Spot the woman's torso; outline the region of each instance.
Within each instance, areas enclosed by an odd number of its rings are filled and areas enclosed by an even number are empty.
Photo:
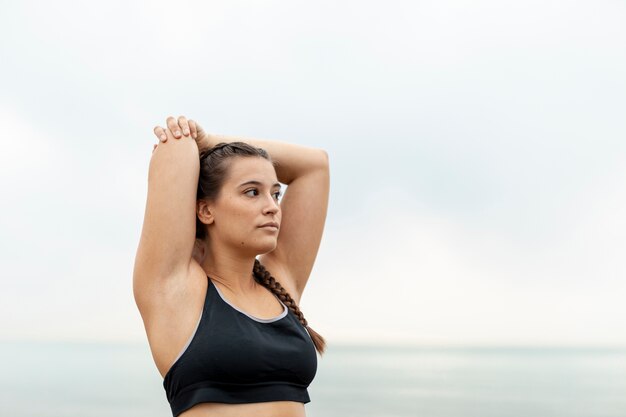
[[[152,314],[142,314],[154,360],[161,374],[164,378],[194,334],[208,294],[210,283],[205,272],[198,263],[192,260],[188,277],[175,278],[157,293],[161,295],[155,298],[155,305],[150,308]],[[179,415],[183,417],[224,417],[235,416],[239,417],[254,416],[276,417],[280,416],[305,417],[304,403],[294,401],[270,401],[241,404],[229,404],[217,402],[207,402],[198,404]],[[253,298],[254,303],[238,300],[230,293],[227,300],[224,296],[224,287],[212,281],[225,302],[246,314],[263,319],[273,319],[284,313],[285,306],[267,289],[260,286],[257,296]],[[298,304],[300,298],[299,294],[294,293],[287,282],[280,281]]]
[[[189,410],[179,415],[179,417],[259,417],[306,417],[304,404],[296,402],[286,401],[278,401],[276,402],[269,402],[242,404],[204,403],[198,404]]]

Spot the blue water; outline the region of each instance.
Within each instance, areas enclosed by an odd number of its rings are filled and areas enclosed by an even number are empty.
[[[346,346],[330,345],[324,357],[319,359],[317,376],[308,390],[312,401],[305,406],[308,417],[543,417],[626,417],[626,349],[583,349],[477,348],[473,349]],[[166,417],[171,415],[162,386],[162,380],[154,365],[147,345],[64,343],[1,342],[0,349],[3,367],[0,373],[0,416],[23,417],[87,417],[91,416],[124,417]]]

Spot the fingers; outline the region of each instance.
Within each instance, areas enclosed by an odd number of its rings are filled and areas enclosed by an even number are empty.
[[[184,116],[179,116],[178,120],[171,116],[166,119],[167,126],[173,134],[176,139],[182,138],[182,135],[189,136],[190,132],[189,124],[187,120]]]
[[[170,130],[168,129],[164,129],[158,126],[153,130],[155,130],[155,134],[159,137],[160,141],[159,143],[164,142],[166,142],[168,138],[173,138],[173,136]],[[156,150],[159,144],[154,144],[152,152],[153,154]],[[161,140],[161,136],[165,137],[165,140]]]
[[[161,142],[163,142],[167,141],[167,136],[163,128],[159,126],[156,126],[153,130],[154,133]]]
[[[178,120],[178,124],[182,131],[185,136],[189,136],[190,132],[190,128],[187,119],[183,116],[179,116]]]
[[[169,129],[165,129],[165,134],[166,134],[168,139],[174,139],[175,137],[171,130]]]
[[[174,138],[180,138],[181,136],[180,128],[179,128],[177,120],[173,117],[172,116],[168,117],[166,121],[167,127],[173,134]]]
[[[197,127],[196,122],[190,119],[189,121],[188,121],[191,133],[192,138],[196,139],[198,136],[198,131]]]
[[[188,136],[191,134],[194,139],[198,137],[198,131],[202,129],[192,120],[187,120],[184,116],[180,116],[178,120],[171,116],[166,119],[167,128],[163,128],[159,126],[154,127],[153,131],[161,143],[166,141],[171,136],[179,140],[183,135]]]

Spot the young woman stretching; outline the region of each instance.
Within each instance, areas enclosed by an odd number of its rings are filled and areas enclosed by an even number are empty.
[[[166,129],[158,126],[153,130],[161,142],[154,149],[149,169],[147,202],[142,232],[136,256],[133,279],[134,296],[143,320],[153,358],[164,380],[164,388],[174,417],[305,417],[304,404],[310,401],[307,389],[317,370],[317,352],[324,353],[325,340],[310,328],[298,306],[317,255],[326,217],[329,191],[329,167],[327,154],[323,150],[274,141],[235,138],[208,134],[196,123],[182,116],[177,119],[169,116]],[[281,183],[289,185],[281,200]]]

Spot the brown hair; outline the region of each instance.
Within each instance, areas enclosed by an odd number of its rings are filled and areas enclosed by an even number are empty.
[[[272,162],[271,158],[266,151],[243,142],[233,142],[229,143],[220,143],[209,150],[200,157],[200,172],[197,193],[197,199],[214,200],[218,197],[223,184],[227,178],[230,159],[237,157],[260,157]],[[253,269],[254,279],[273,293],[293,312],[308,332],[314,344],[315,348],[320,355],[324,352],[326,344],[324,338],[308,326],[307,321],[298,306],[290,295],[256,258]],[[196,216],[196,239],[204,240],[207,235],[206,227]]]

